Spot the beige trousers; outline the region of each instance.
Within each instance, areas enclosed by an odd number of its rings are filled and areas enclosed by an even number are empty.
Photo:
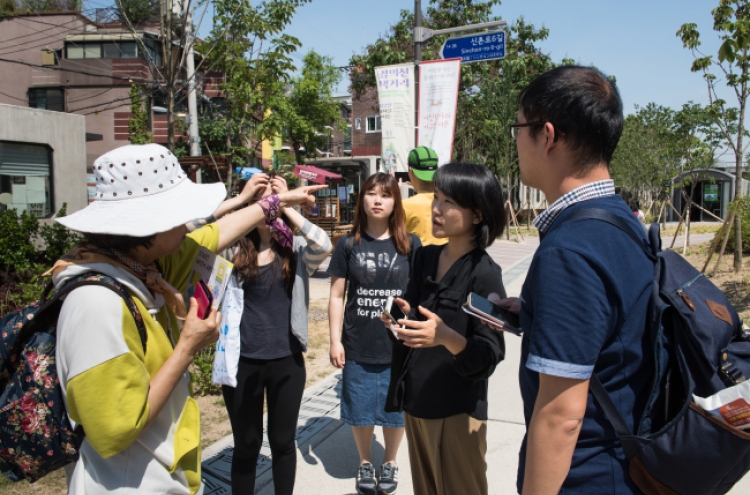
[[[466,414],[462,414],[440,419],[425,419],[417,418],[405,413],[405,425],[408,444],[414,495],[488,495],[485,454],[487,450],[487,422],[475,419]]]

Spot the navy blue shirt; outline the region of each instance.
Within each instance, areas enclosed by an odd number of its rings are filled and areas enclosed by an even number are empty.
[[[283,278],[281,262],[277,256],[274,261],[259,268],[255,279],[243,282],[244,306],[240,326],[241,356],[256,359],[277,359],[303,351],[300,342],[293,334],[291,328],[291,295],[287,288]]]
[[[591,219],[577,219],[566,222],[566,217],[579,210],[589,208],[605,209],[623,218],[646,238],[645,229],[618,195],[578,202],[562,212],[543,239],[533,259],[521,295],[523,301],[520,322],[524,332],[519,376],[527,428],[530,422],[539,389],[539,374],[587,380],[595,372],[632,429],[639,420],[644,407],[644,392],[651,376],[650,357],[644,355],[647,306],[653,280],[653,265],[640,248],[621,230],[604,222]],[[568,475],[561,489],[560,494],[640,494],[629,477],[627,463],[614,429],[589,393],[585,415]],[[522,490],[526,456],[526,438],[519,454],[518,491]]]

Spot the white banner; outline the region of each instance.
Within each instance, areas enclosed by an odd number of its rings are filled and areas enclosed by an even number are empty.
[[[383,166],[390,173],[408,171],[407,161],[409,152],[414,148],[415,136],[415,104],[414,81],[414,67],[412,63],[375,67],[380,110],[382,151]]]
[[[461,63],[460,59],[424,61],[419,64],[419,91],[418,146],[426,146],[435,150],[438,156],[440,165],[450,162],[451,158],[455,126]]]

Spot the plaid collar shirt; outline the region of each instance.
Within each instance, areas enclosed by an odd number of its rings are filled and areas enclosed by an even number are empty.
[[[558,199],[551,205],[543,213],[533,220],[534,224],[541,233],[545,233],[564,210],[576,203],[592,199],[613,195],[615,194],[615,189],[614,180],[602,180],[581,186],[570,191]]]

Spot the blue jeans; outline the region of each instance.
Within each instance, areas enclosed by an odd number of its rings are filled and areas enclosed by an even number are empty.
[[[344,366],[341,408],[341,420],[348,425],[359,427],[378,426],[393,428],[404,428],[403,414],[395,412],[386,412],[384,408],[389,385],[391,368],[390,364],[376,364],[360,363],[353,360],[347,359]]]

